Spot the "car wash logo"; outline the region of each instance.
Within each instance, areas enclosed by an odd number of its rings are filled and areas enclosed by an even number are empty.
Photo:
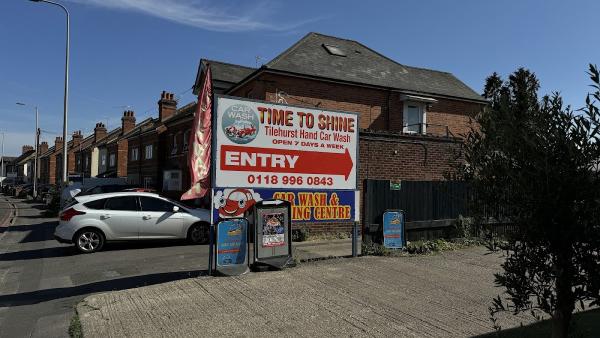
[[[218,212],[218,216],[224,219],[238,217],[243,217],[246,211],[250,210],[257,202],[262,200],[261,195],[250,189],[239,188],[235,189],[226,189],[216,192],[213,201],[214,207]]]
[[[255,139],[258,133],[259,125],[258,115],[248,106],[241,104],[235,104],[226,109],[222,119],[222,125],[223,131],[230,141],[239,144],[246,144]]]

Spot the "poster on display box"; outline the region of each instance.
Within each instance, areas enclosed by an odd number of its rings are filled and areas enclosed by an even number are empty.
[[[246,187],[280,189],[343,190],[356,190],[357,172],[358,117],[355,113],[332,111],[226,97],[217,95],[214,119],[214,186],[220,188]]]
[[[291,202],[291,221],[296,222],[342,222],[355,220],[357,200],[356,191],[339,190],[327,191],[279,189],[224,188],[226,189],[213,189],[213,220],[243,217],[246,212],[252,209],[257,202],[270,199],[279,199]]]
[[[281,246],[285,245],[285,228],[283,223],[284,221],[284,213],[273,213],[262,215],[262,222],[263,226],[262,233],[262,247],[270,247]]]

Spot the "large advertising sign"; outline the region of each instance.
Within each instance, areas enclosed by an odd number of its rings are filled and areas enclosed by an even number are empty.
[[[291,221],[296,222],[330,222],[334,221],[341,222],[353,222],[356,217],[356,192],[347,190],[308,190],[274,189],[230,188],[214,189],[213,202],[213,220],[243,217],[246,212],[252,209],[258,201],[274,199],[287,201],[291,202]]]
[[[213,151],[215,169],[214,186],[220,188],[252,187],[259,188],[329,190],[356,190],[357,174],[358,114],[297,107],[286,105],[216,96],[216,110],[214,128],[215,147]]]

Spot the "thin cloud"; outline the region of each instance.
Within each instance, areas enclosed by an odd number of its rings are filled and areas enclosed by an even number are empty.
[[[178,23],[213,31],[230,32],[263,30],[274,31],[287,31],[307,23],[308,21],[283,25],[272,25],[266,16],[275,9],[273,4],[263,1],[239,7],[208,5],[205,1],[195,0],[66,0],[71,2],[116,10],[135,12],[156,17]]]

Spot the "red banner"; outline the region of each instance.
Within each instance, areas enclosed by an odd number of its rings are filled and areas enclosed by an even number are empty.
[[[198,99],[198,102],[189,143],[191,147],[189,154],[189,165],[190,169],[191,185],[190,189],[181,196],[181,200],[186,200],[204,197],[210,188],[211,139],[212,104],[212,81],[210,68],[208,66],[203,87]]]

